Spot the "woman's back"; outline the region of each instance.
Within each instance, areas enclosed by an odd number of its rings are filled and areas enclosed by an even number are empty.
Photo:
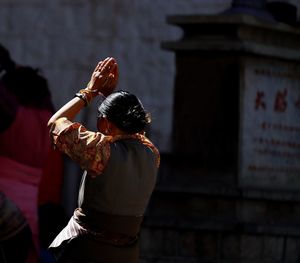
[[[83,183],[84,185],[84,197],[79,195],[79,203],[83,202],[81,206],[84,211],[87,209],[114,215],[138,216],[143,215],[156,181],[157,168],[156,161],[156,156],[151,149],[138,140],[134,139],[125,139],[116,141],[110,145],[111,152],[110,157],[105,169],[102,174],[95,177],[85,176]]]

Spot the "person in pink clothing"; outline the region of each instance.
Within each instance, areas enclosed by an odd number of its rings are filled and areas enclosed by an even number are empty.
[[[50,147],[47,123],[54,110],[51,100],[51,96],[48,87],[47,81],[37,70],[27,66],[17,66],[15,62],[11,59],[8,51],[0,45],[0,72],[1,76],[0,85],[0,165],[0,190],[13,202],[18,206],[28,222],[32,233],[32,237],[35,248],[35,253],[31,253],[31,258],[28,262],[37,262],[39,250],[38,198],[39,196],[39,187],[49,153]]]

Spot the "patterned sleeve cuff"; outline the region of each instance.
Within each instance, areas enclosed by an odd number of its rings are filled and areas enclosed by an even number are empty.
[[[57,143],[58,136],[64,131],[65,131],[74,124],[74,123],[69,120],[65,117],[62,117],[62,118],[57,119],[52,125],[50,129],[50,137],[53,144],[56,145]]]

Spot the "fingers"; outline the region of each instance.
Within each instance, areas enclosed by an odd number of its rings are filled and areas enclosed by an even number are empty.
[[[118,73],[118,67],[117,63],[115,63],[111,71],[114,75],[117,75]]]
[[[100,68],[103,62],[104,61],[100,61],[97,65],[94,71],[98,71]]]
[[[102,71],[105,66],[109,60],[111,58],[109,57],[105,58],[102,62],[101,60],[98,65],[99,65],[98,70],[98,71]]]
[[[110,71],[110,70],[115,63],[116,65],[116,62],[114,58],[109,57],[107,58],[100,63],[98,64],[101,64],[97,67],[97,71],[99,71],[104,74],[105,74]]]
[[[105,60],[101,61],[99,61],[94,70],[94,72],[102,70],[100,69],[103,68],[103,63],[105,63],[109,58],[108,56]]]
[[[109,74],[110,73],[112,68],[115,67],[116,64],[114,59],[113,58],[109,58],[108,60],[103,63],[103,67],[101,69],[101,73],[105,74]]]
[[[118,66],[114,58],[107,57],[103,62],[99,62],[97,69],[94,73],[94,77],[100,79],[102,78],[104,82],[103,81],[103,86],[110,85],[109,83],[117,82],[118,74]]]
[[[118,66],[115,62],[109,69],[109,75],[114,74],[112,75],[117,75],[118,67]]]
[[[91,80],[88,86],[89,89],[96,90],[106,95],[109,95],[115,88],[117,84],[118,80],[118,67],[117,63],[115,59],[111,57],[107,57],[102,61],[99,62],[96,67],[91,77]]]
[[[103,83],[103,87],[106,87],[104,86],[108,87],[112,86],[114,82],[117,82],[116,77],[113,73],[108,73],[110,74],[106,77],[105,78]]]

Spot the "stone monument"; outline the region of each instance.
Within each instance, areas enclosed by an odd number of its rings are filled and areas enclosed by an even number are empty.
[[[262,9],[264,1],[233,1],[233,8],[220,16],[170,16],[168,22],[180,26],[185,33],[179,41],[164,43],[163,47],[176,52],[176,63],[177,71],[175,84],[174,131],[174,154],[188,156],[193,163],[196,158],[198,167],[205,167],[206,172],[211,176],[211,170],[216,175],[224,176],[226,170],[236,178],[239,186],[261,188],[300,189],[299,151],[300,137],[299,129],[300,79],[299,71],[300,47],[300,30],[281,23],[276,23],[266,11]],[[251,2],[253,9],[249,8]]]
[[[162,166],[158,183],[148,210],[142,235],[142,253],[144,262],[296,262],[300,257],[300,87],[300,29],[275,20],[266,8],[266,1],[252,0],[235,0],[230,10],[218,15],[181,15],[168,17],[168,22],[181,28],[183,32],[182,39],[162,43],[162,48],[176,53],[176,70],[174,95],[173,146],[172,154],[162,157]]]

